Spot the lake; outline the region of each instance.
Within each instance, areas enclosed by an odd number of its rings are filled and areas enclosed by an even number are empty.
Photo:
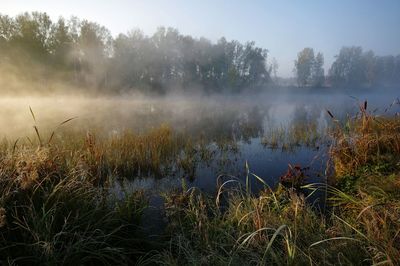
[[[249,171],[260,177],[271,187],[275,187],[290,165],[305,168],[306,182],[321,183],[325,182],[326,163],[328,158],[329,136],[327,129],[332,121],[326,110],[330,110],[339,121],[345,119],[347,115],[355,115],[359,109],[359,105],[367,99],[369,111],[379,114],[393,114],[399,111],[398,98],[400,94],[393,90],[376,93],[372,91],[348,94],[343,92],[334,93],[326,91],[304,93],[297,91],[248,95],[202,97],[198,96],[175,96],[155,97],[133,96],[106,98],[94,98],[70,96],[28,97],[11,97],[1,99],[0,121],[3,136],[10,140],[32,136],[34,122],[29,110],[29,105],[34,113],[37,125],[42,134],[48,134],[61,122],[69,118],[76,117],[73,121],[58,128],[56,132],[71,131],[84,132],[95,129],[105,136],[117,135],[124,130],[128,129],[141,132],[164,125],[169,125],[173,131],[198,141],[206,151],[206,156],[199,152],[191,162],[190,170],[171,167],[161,174],[144,172],[115,183],[114,191],[117,195],[123,186],[130,189],[141,189],[157,195],[161,192],[182,187],[182,182],[189,187],[195,186],[212,194],[215,190],[218,176],[221,181],[235,176],[244,183]],[[263,184],[252,176],[251,185],[253,191],[263,188]]]

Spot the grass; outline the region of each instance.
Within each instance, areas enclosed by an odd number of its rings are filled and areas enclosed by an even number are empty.
[[[77,169],[70,166],[60,155],[57,150],[43,148],[34,150],[26,149],[17,151],[13,154],[1,158],[0,167],[0,194],[1,223],[0,234],[0,257],[4,263],[20,265],[45,264],[49,265],[96,264],[108,264],[128,261],[140,252],[138,230],[140,214],[145,205],[145,200],[140,193],[136,193],[125,199],[118,201],[112,201],[106,194],[104,189],[96,186],[92,177],[84,175]]]
[[[379,117],[368,114],[366,102],[360,108],[360,113],[347,121],[338,121],[332,116],[330,159],[327,168],[334,170],[327,184],[295,185],[289,181],[273,190],[259,177],[248,170],[244,183],[237,177],[219,176],[215,195],[207,194],[195,188],[188,188],[184,183],[180,189],[164,194],[164,217],[166,225],[155,239],[145,235],[143,216],[148,207],[148,199],[143,191],[125,192],[120,199],[109,191],[115,179],[150,175],[161,176],[180,167],[190,176],[198,160],[213,160],[214,152],[203,139],[195,140],[174,132],[166,125],[146,132],[121,131],[108,136],[89,132],[84,135],[67,131],[42,133],[36,125],[33,138],[11,142],[3,139],[0,147],[0,262],[6,265],[132,265],[315,265],[400,265],[400,119],[396,117]],[[274,138],[280,147],[303,145],[314,146],[322,140],[317,134],[315,124],[296,125],[289,131],[278,131],[270,135],[268,145],[273,146]],[[327,207],[325,211],[310,202],[311,196],[318,190],[326,191]],[[220,140],[213,145],[222,151],[238,149],[234,142]],[[259,193],[252,193],[250,186],[252,178],[264,187]]]
[[[279,127],[273,127],[268,129],[264,134],[262,140],[262,144],[266,147],[273,149],[279,149],[279,148],[283,151],[293,151],[297,147],[305,146],[311,148],[317,148],[325,142],[327,142],[327,133],[322,130],[318,128],[317,122],[297,122],[286,125],[282,125]]]
[[[399,116],[389,117],[372,116],[367,110],[367,101],[360,108],[359,114],[355,117],[348,120],[344,126],[337,125],[333,132],[336,142],[331,149],[332,160],[336,173],[336,177],[332,182],[335,188],[333,202],[340,207],[341,219],[352,228],[368,247],[371,260],[375,263],[384,263],[390,265],[400,264],[400,225],[399,221],[400,213],[400,122]],[[343,192],[337,193],[338,188]]]
[[[400,165],[399,140],[400,120],[396,117],[379,117],[370,115],[367,111],[365,103],[357,116],[342,124],[337,121],[331,131],[333,139],[330,155],[335,173],[330,179],[330,184],[308,184],[299,189],[281,186],[274,191],[267,187],[257,195],[250,193],[248,186],[235,179],[228,180],[220,185],[215,196],[206,195],[195,189],[183,190],[171,195],[166,195],[166,208],[171,248],[158,255],[157,261],[167,257],[168,264],[181,265],[268,265],[272,264],[283,265],[334,265],[338,264],[353,265],[367,264],[380,265],[398,265],[400,261],[400,218],[399,170]],[[322,212],[306,203],[305,190],[314,191],[318,189],[327,189],[329,212]]]
[[[211,159],[212,155],[204,142],[198,141],[193,141],[184,135],[172,132],[171,128],[167,125],[163,125],[158,128],[154,128],[145,132],[136,132],[129,130],[125,130],[108,135],[101,134],[101,132],[95,132],[89,131],[85,133],[65,130],[54,136],[53,133],[42,134],[38,129],[34,129],[37,137],[33,136],[13,142],[3,141],[2,153],[17,153],[23,149],[34,150],[37,148],[41,150],[46,149],[58,152],[57,156],[59,156],[66,161],[68,168],[75,168],[102,183],[110,176],[121,178],[133,179],[137,177],[148,176],[162,177],[171,173],[172,169],[183,168],[189,171],[189,162],[193,162],[200,159],[205,160]],[[51,142],[44,141],[45,137],[42,135],[51,136]]]

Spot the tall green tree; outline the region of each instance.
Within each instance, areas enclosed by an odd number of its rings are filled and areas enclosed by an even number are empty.
[[[204,38],[198,39],[180,34],[177,29],[160,27],[152,36],[145,36],[141,31],[132,31],[126,34],[121,34],[114,40],[106,28],[96,23],[74,17],[68,20],[61,18],[53,23],[46,13],[25,13],[15,17],[0,16],[0,59],[12,58],[12,63],[25,74],[32,73],[31,77],[37,77],[43,80],[49,78],[58,71],[67,80],[76,84],[98,88],[134,90],[138,89],[143,91],[164,92],[178,87],[185,89],[193,87],[209,92],[256,90],[265,87],[270,81],[271,70],[268,66],[268,51],[256,46],[254,42],[250,42],[243,44],[237,41],[228,41],[222,37],[216,44]],[[45,78],[43,74],[37,73],[36,69],[44,69],[47,74]]]
[[[312,78],[311,76],[312,82],[312,86],[316,87],[320,87],[324,85],[325,80],[324,71],[323,64],[324,66],[324,58],[322,53],[318,52],[318,53],[315,58],[312,68]]]
[[[40,62],[47,63],[49,52],[51,49],[51,39],[52,23],[49,16],[45,13],[34,12],[30,13],[26,13],[19,15],[15,18],[16,31],[14,35],[10,41],[13,47],[20,50],[18,52],[25,52],[25,56]]]
[[[365,81],[365,76],[364,65],[363,61],[362,48],[354,46],[352,47],[343,47],[340,51],[332,65],[329,71],[329,73],[333,86],[351,86],[363,84]]]
[[[50,53],[53,55],[53,59],[56,64],[60,66],[68,66],[69,62],[69,58],[71,57],[73,49],[74,49],[73,37],[70,31],[70,29],[66,22],[63,18],[60,18],[56,24],[54,24],[53,29],[51,43],[51,49]]]
[[[299,52],[297,56],[297,60],[295,62],[295,71],[297,79],[297,81],[299,86],[305,86],[310,85],[311,81],[311,79],[312,71],[315,59],[314,54],[314,50],[311,48],[304,48],[303,50]]]

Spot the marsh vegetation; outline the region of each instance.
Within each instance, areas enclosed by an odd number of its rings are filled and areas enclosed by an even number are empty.
[[[0,148],[1,167],[0,230],[1,239],[0,256],[4,264],[131,264],[166,264],[171,265],[194,264],[233,265],[244,264],[335,264],[339,259],[343,264],[378,263],[396,265],[399,261],[399,188],[400,120],[396,114],[399,103],[395,101],[378,116],[368,109],[367,102],[360,104],[347,97],[353,105],[347,117],[334,109],[327,111],[316,106],[285,106],[284,101],[275,106],[264,101],[238,101],[233,97],[228,105],[217,101],[194,102],[190,99],[182,99],[171,107],[166,100],[117,100],[111,104],[101,100],[77,101],[59,114],[67,117],[60,119],[48,104],[44,110],[39,103],[31,99],[31,109],[26,109],[25,115],[13,111],[14,118],[24,119],[31,126],[30,133],[19,127],[7,130]],[[82,110],[81,118],[69,117],[71,110]],[[119,120],[106,118],[114,115],[111,110],[121,115]],[[9,100],[8,110],[20,107]],[[103,110],[98,110],[95,103],[100,101]],[[96,109],[96,120],[89,116]],[[45,122],[47,115],[54,119]],[[138,112],[131,112],[132,104]],[[368,104],[377,105],[386,100]]]

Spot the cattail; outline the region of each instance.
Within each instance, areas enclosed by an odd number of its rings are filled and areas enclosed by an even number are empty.
[[[329,116],[333,119],[334,119],[334,117],[332,113],[328,110],[326,110]]]

